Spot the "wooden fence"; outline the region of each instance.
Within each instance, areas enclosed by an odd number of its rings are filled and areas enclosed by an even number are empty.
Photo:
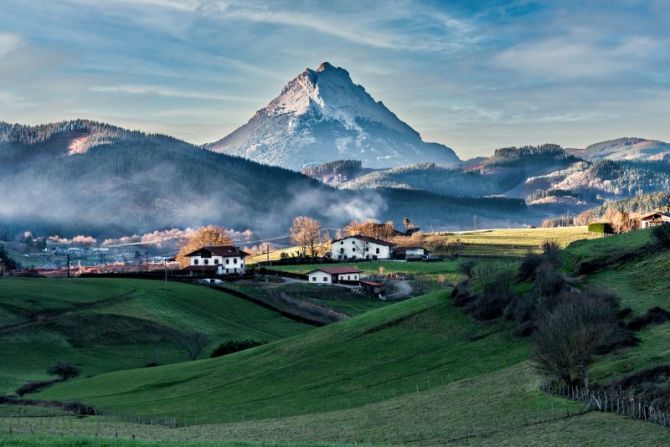
[[[583,402],[587,403],[587,409],[604,412],[612,413],[635,419],[642,420],[658,424],[664,427],[670,427],[670,413],[662,409],[657,406],[644,401],[635,395],[627,394],[622,391],[614,393],[603,390],[591,388],[563,385],[559,385],[545,381],[541,381],[540,386],[541,390],[548,393],[558,395],[570,400]]]

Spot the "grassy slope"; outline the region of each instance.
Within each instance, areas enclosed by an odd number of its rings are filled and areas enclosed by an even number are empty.
[[[618,254],[635,251],[649,243],[651,239],[651,230],[639,230],[613,236],[603,237],[593,240],[581,240],[571,243],[568,248],[564,253],[564,258],[565,266],[568,271],[575,271],[580,263],[606,260],[611,257]]]
[[[522,361],[527,356],[524,342],[512,340],[509,329],[494,325],[489,327],[472,321],[449,303],[446,292],[435,292],[428,295],[382,308],[343,322],[311,331],[302,335],[222,358],[162,367],[118,372],[55,386],[40,394],[44,398],[83,400],[97,406],[138,414],[189,417],[198,416],[200,421],[218,422],[236,420],[241,416],[264,418],[282,415],[320,412],[387,399],[391,396],[405,394],[447,379],[456,380],[490,372]]]
[[[11,359],[0,366],[0,393],[12,392],[17,386],[30,380],[46,379],[45,369],[58,360],[74,363],[80,367],[83,375],[92,375],[115,370],[140,367],[156,359],[162,363],[184,361],[187,357],[175,340],[188,331],[200,331],[209,335],[213,343],[226,339],[252,338],[270,341],[308,330],[309,326],[300,324],[253,304],[204,287],[170,282],[166,290],[160,281],[103,279],[24,279],[4,278],[0,280],[0,326],[30,322],[36,312],[51,316],[39,323],[0,332],[0,358]],[[90,307],[77,306],[98,303]]]
[[[388,305],[388,302],[354,293],[350,289],[342,287],[322,284],[320,285],[304,283],[269,283],[245,281],[230,283],[226,286],[259,299],[272,303],[272,294],[284,293],[291,297],[353,316]]]
[[[670,311],[670,283],[667,276],[670,271],[670,249],[657,251],[645,257],[616,265],[611,268],[588,275],[583,281],[584,285],[594,286],[610,290],[617,294],[621,299],[623,306],[631,307],[636,315],[642,314],[652,307],[659,306]],[[670,321],[660,325],[652,325],[637,333],[641,341],[639,345],[601,358],[593,367],[594,378],[606,381],[612,378],[654,365],[670,363]],[[583,241],[572,244],[564,253],[569,269],[574,269],[578,262],[598,260],[634,250],[644,246],[651,242],[651,232],[647,229],[605,238],[595,241]]]

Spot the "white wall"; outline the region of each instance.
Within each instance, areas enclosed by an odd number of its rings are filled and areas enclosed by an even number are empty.
[[[351,273],[347,274],[339,274],[338,277],[338,281],[358,281],[359,279],[359,274],[357,273]]]
[[[391,256],[391,247],[374,243],[364,241],[354,237],[349,237],[333,244],[332,245],[331,258],[336,260],[343,259],[389,259]]]
[[[190,266],[215,266],[220,265],[221,267],[222,274],[230,273],[245,273],[245,262],[243,257],[231,257],[213,256],[210,258],[204,258],[200,256],[192,256],[190,259]]]
[[[314,271],[316,272],[309,273],[308,277],[309,283],[316,284],[331,284],[332,280],[331,275],[321,271]]]

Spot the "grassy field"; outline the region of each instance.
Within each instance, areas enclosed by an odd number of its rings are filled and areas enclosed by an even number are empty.
[[[63,400],[79,400],[107,411],[108,416],[79,419],[56,417],[38,432],[77,437],[51,438],[32,435],[46,446],[76,440],[93,447],[123,445],[125,441],[112,439],[101,444],[100,438],[135,437],[140,440],[159,440],[178,445],[236,445],[237,440],[252,440],[273,445],[296,442],[300,445],[329,445],[333,442],[361,445],[533,446],[562,445],[626,447],[632,445],[666,446],[670,437],[668,430],[652,424],[603,413],[583,412],[584,405],[539,392],[537,376],[528,361],[528,340],[513,338],[511,326],[504,321],[476,322],[451,304],[447,287],[399,303],[371,304],[322,288],[312,290],[309,284],[240,283],[234,286],[250,294],[267,294],[266,286],[284,288],[306,300],[356,315],[348,320],[316,329],[276,332],[272,343],[220,358],[111,372],[55,385],[34,397]],[[582,285],[599,285],[620,293],[623,303],[639,314],[656,305],[670,308],[670,286],[667,281],[670,253],[666,251],[582,278]],[[641,344],[600,357],[592,368],[593,379],[602,383],[643,367],[670,362],[670,322],[648,328],[638,333]],[[106,309],[116,315],[134,316],[179,330],[193,326],[209,331],[206,315],[214,311],[201,301],[176,313],[162,311],[165,301],[158,293],[154,299],[131,307],[132,299],[89,310],[97,315]],[[563,255],[569,265],[641,247],[649,241],[648,231],[573,243]],[[432,278],[441,275],[458,281],[458,260],[435,263],[372,262],[356,264],[365,272],[411,273]],[[176,417],[178,428],[132,423],[138,417]],[[0,434],[17,418],[0,415]],[[227,314],[229,321],[247,321],[252,317],[243,313]],[[566,245],[578,231],[572,228],[558,244]],[[29,435],[14,436],[18,446],[27,445]],[[314,265],[279,268],[304,272]],[[107,292],[124,295],[121,283]],[[21,429],[14,425],[15,433],[28,431],[25,417]],[[547,239],[535,235],[537,248]],[[511,230],[518,241],[523,230]],[[252,325],[255,331],[264,324],[259,320]],[[78,299],[95,300],[94,294]],[[208,290],[220,298],[225,294]],[[500,250],[500,243],[490,250]],[[22,322],[20,314],[13,321]]]
[[[329,411],[384,400],[392,396],[406,394],[446,380],[459,380],[497,370],[522,361],[526,358],[526,343],[512,339],[509,329],[494,325],[484,326],[474,322],[450,304],[444,291],[435,293],[388,306],[336,324],[313,330],[305,334],[221,358],[154,368],[118,372],[55,386],[38,395],[45,398],[82,400],[101,407],[134,414],[174,416],[189,419],[197,416],[201,422],[218,422],[251,418],[262,418]]]
[[[306,331],[311,327],[286,318],[276,313],[245,301],[205,287],[170,282],[167,288],[159,281],[115,279],[58,279],[2,278],[0,282],[0,358],[9,359],[0,365],[0,393],[10,392],[25,382],[49,378],[44,371],[58,360],[77,364],[85,377],[115,370],[141,367],[151,362],[166,363],[185,361],[188,357],[180,343],[188,332],[197,331],[208,335],[212,343],[201,355],[208,355],[213,345],[224,340],[248,338],[271,341]]]
[[[463,277],[458,271],[459,260],[446,260],[446,261],[430,262],[383,261],[355,262],[349,262],[343,263],[349,266],[354,266],[367,274],[384,274],[399,273],[437,276],[442,275],[448,281],[458,281]],[[302,265],[289,265],[270,267],[272,269],[290,272],[301,273],[306,273],[317,268],[328,267],[333,267],[334,264],[304,264]]]
[[[571,243],[578,240],[599,238],[599,236],[589,233],[586,225],[577,227],[543,228],[521,228],[484,230],[468,232],[450,233],[445,234],[449,242],[459,241],[462,245],[456,249],[456,253],[463,256],[508,257],[521,257],[530,252],[539,252],[546,241],[556,242],[560,247],[565,247]]]
[[[462,256],[483,257],[520,257],[529,252],[539,252],[543,243],[547,241],[553,241],[563,247],[577,240],[599,238],[600,236],[589,233],[586,225],[576,227],[546,228],[524,228],[496,229],[451,233],[440,233],[451,243],[457,243],[457,247],[453,249],[454,253]],[[290,257],[298,254],[298,247],[289,247],[273,251],[269,255],[269,261],[276,261],[280,259],[283,254]],[[247,264],[253,264],[268,260],[268,255],[257,255],[250,258]]]

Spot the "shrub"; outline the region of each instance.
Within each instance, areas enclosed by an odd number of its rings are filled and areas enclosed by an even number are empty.
[[[655,239],[661,246],[666,247],[670,247],[670,224],[664,224],[653,227],[652,234]]]
[[[474,261],[470,260],[464,260],[459,263],[458,267],[458,271],[463,274],[469,279],[473,277],[473,274],[476,264]]]
[[[564,289],[566,282],[562,274],[557,271],[556,267],[548,263],[543,263],[536,269],[534,285],[535,290],[539,297],[550,297],[558,295]]]
[[[212,352],[210,356],[212,358],[218,357],[226,355],[244,350],[257,346],[264,344],[265,342],[253,340],[254,339],[245,339],[243,340],[229,340],[222,343],[217,346]]]
[[[647,311],[645,314],[632,318],[626,327],[630,330],[634,331],[638,331],[649,325],[654,324],[661,324],[669,320],[670,320],[670,313],[661,307],[655,306]]]
[[[590,233],[603,234],[613,234],[614,232],[611,224],[606,222],[596,222],[588,224],[588,230]]]
[[[521,281],[529,281],[534,279],[537,268],[542,264],[543,260],[543,256],[539,254],[532,253],[528,253],[523,259],[519,268],[518,279]]]
[[[542,255],[544,262],[548,263],[556,267],[560,265],[560,255],[561,251],[560,247],[556,242],[550,241],[545,241],[542,247],[543,251]]]
[[[60,379],[55,379],[57,380],[39,381],[29,382],[25,384],[18,388],[15,392],[17,395],[21,397],[27,394],[32,393],[48,387],[60,381]]]
[[[47,374],[59,376],[63,380],[67,380],[76,377],[80,374],[80,370],[78,368],[71,364],[63,362],[59,362],[47,369]]]

